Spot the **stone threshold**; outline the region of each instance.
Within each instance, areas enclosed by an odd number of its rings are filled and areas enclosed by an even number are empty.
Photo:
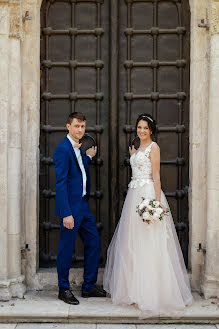
[[[47,322],[58,323],[118,323],[122,324],[129,323],[135,324],[148,323],[160,324],[164,323],[196,323],[211,324],[219,323],[219,299],[213,299],[205,300],[198,294],[194,292],[194,304],[183,311],[177,313],[173,316],[165,317],[154,317],[142,319],[140,311],[134,306],[117,306],[112,304],[110,298],[81,298],[78,291],[74,292],[80,301],[80,305],[76,306],[69,305],[57,299],[57,291],[28,291],[22,300],[15,298],[6,302],[0,302],[0,323],[18,323],[27,322],[31,323],[36,322],[45,323]]]
[[[35,276],[32,283],[33,288],[37,290],[44,290],[48,291],[53,290],[57,290],[58,283],[57,278],[57,272],[56,268],[40,268],[35,275]],[[71,287],[71,289],[75,291],[79,291],[81,290],[81,286],[83,282],[83,275],[84,269],[82,268],[71,268],[69,274],[69,280]],[[104,268],[99,268],[98,273],[97,285],[102,285],[103,279]]]

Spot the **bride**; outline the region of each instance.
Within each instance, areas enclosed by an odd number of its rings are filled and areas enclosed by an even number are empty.
[[[122,212],[121,217],[107,252],[107,260],[104,275],[104,288],[111,296],[113,304],[136,304],[140,310],[149,312],[149,314],[166,314],[181,310],[192,303],[192,297],[188,277],[173,221],[171,213],[164,217],[164,220],[153,224],[144,223],[136,211],[136,207],[141,201],[143,197],[149,199],[155,199],[160,202],[162,207],[166,209],[168,205],[165,195],[161,189],[160,174],[160,150],[158,144],[152,141],[151,136],[155,131],[156,127],[154,119],[149,114],[142,114],[137,118],[136,127],[137,134],[140,140],[140,146],[137,151],[133,146],[129,148],[132,171],[132,177]]]

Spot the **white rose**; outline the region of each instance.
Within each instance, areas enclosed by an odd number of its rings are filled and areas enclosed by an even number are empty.
[[[139,210],[141,210],[145,207],[143,203],[142,202],[139,206]]]
[[[158,207],[160,205],[159,201],[153,201],[153,204],[156,206],[154,207]]]
[[[163,213],[163,209],[161,208],[157,208],[156,211],[157,214],[160,215]]]
[[[150,220],[150,215],[146,212],[144,213],[143,214],[143,219],[146,220]]]
[[[153,215],[153,219],[156,220],[158,220],[160,216],[159,214],[155,213]]]
[[[142,204],[147,207],[149,204],[150,200],[148,199],[144,199],[146,200],[143,200]]]

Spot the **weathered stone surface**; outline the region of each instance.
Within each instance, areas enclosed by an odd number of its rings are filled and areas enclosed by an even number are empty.
[[[9,58],[8,49],[9,45],[8,36],[9,31],[8,8],[6,4],[0,4],[0,59],[1,57],[0,66],[1,77],[0,82],[0,148],[0,192],[1,190],[0,197],[0,262],[0,281],[7,279],[8,270],[7,247],[7,229],[8,225],[7,220],[8,211],[7,206],[7,195],[8,191],[7,180],[8,160],[7,155],[8,131],[8,97],[9,99],[8,90],[8,72]],[[5,295],[9,295],[5,288],[2,294]]]
[[[23,298],[24,292],[25,294],[26,289],[23,283],[24,280],[24,276],[20,275],[22,276],[18,276],[15,278],[0,281],[0,301],[7,301],[11,299],[13,297]]]
[[[97,329],[136,329],[136,326],[133,324],[98,324],[97,327]]]
[[[219,145],[218,130],[219,114],[218,110],[219,106],[219,95],[218,91],[219,85],[218,77],[219,71],[219,34],[216,34],[211,37],[210,68],[209,102],[208,132],[208,163],[207,190],[207,246],[206,261],[203,291],[206,298],[213,297],[219,297],[219,243],[218,245],[219,237],[219,226],[218,219],[219,197]]]
[[[207,86],[209,82],[209,35],[205,29],[197,27],[203,18],[206,22],[206,10],[208,7],[208,2],[204,0],[190,0],[191,16],[191,49],[190,80],[190,165],[189,163],[190,171],[189,209],[190,237],[190,258],[189,262],[191,267],[192,279],[192,286],[194,290],[200,290],[200,286],[202,281],[204,270],[204,261],[205,255],[201,252],[197,252],[200,243],[202,248],[206,248],[206,236],[207,196],[206,187],[207,179],[207,149],[208,131],[207,127],[208,115],[208,100],[209,98]]]
[[[214,329],[218,328],[217,325],[208,325],[194,324],[196,325],[188,324],[139,324],[135,325],[131,324],[100,324],[80,323],[68,324],[58,323],[54,324],[54,323],[26,323],[21,324],[0,324],[0,329],[56,329]],[[2,326],[5,325],[5,327]]]
[[[41,269],[37,272],[33,281],[32,286],[34,289],[43,290],[57,290],[58,288],[57,272],[56,268],[52,268],[48,269],[44,268],[46,269]],[[70,268],[69,279],[70,285],[73,290],[76,291],[76,290],[81,291],[81,286],[83,282],[83,269],[81,268],[72,268],[71,270]],[[103,275],[104,269],[100,268],[98,272],[98,277],[97,284],[102,285],[103,279]]]
[[[18,324],[16,328],[17,329],[95,329],[97,328],[96,324],[79,323],[69,324],[62,324],[64,323],[56,324],[51,324],[53,323],[48,324],[44,323],[45,324],[33,324],[27,323],[29,324]],[[5,329],[7,329],[6,327]],[[207,327],[206,329],[208,329]],[[1,329],[1,326],[0,328]]]
[[[18,39],[22,38],[22,14],[21,1],[19,0],[12,0],[10,1],[9,2],[9,9],[10,13],[9,17],[10,27],[10,31],[9,33],[10,37],[18,38]]]
[[[211,27],[211,31],[213,34],[217,33],[215,34],[219,33],[219,5],[218,0],[213,0],[212,8],[212,12]]]
[[[1,214],[1,219],[0,234],[1,238],[0,267],[0,300],[7,300],[14,296],[22,298],[25,291],[23,283],[24,278],[21,274],[20,234],[21,200],[20,194],[21,178],[21,83],[20,50],[20,40],[9,38],[12,21],[12,15],[17,16],[15,22],[21,19],[20,3],[18,0],[7,5],[3,5],[3,11],[5,15],[2,26],[3,30],[0,36],[1,60],[3,63],[3,67],[0,66],[2,73],[0,84],[1,90],[0,96],[1,110],[0,122],[1,139],[0,143],[2,143],[0,158],[1,166],[0,170],[1,194],[0,198]]]
[[[171,316],[168,316],[164,318],[154,317],[143,318],[141,312],[134,305],[128,306],[118,306],[113,304],[109,298],[81,298],[77,292],[75,293],[81,304],[76,306],[66,304],[63,302],[57,299],[57,293],[50,291],[44,291],[42,292],[29,292],[25,295],[25,299],[14,299],[8,302],[0,302],[0,322],[36,322],[41,323],[46,322],[57,323],[61,322],[62,323],[67,322],[96,324],[97,323],[116,323],[120,324],[124,323],[128,324],[165,323],[171,323],[175,322],[180,323],[198,323],[207,324],[219,321],[219,301],[216,299],[205,300],[195,293],[194,297],[195,301],[193,305],[187,308],[182,312],[178,312]]]
[[[16,323],[14,324],[0,324],[0,329],[15,329],[17,325]]]
[[[157,324],[153,325],[149,324],[151,325],[139,325],[135,326],[138,327],[135,329],[216,329],[215,326],[216,325],[211,325],[193,324],[195,325],[189,324],[169,324],[163,325]]]

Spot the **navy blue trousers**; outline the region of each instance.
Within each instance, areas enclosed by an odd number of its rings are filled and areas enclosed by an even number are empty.
[[[72,230],[68,229],[63,226],[63,220],[61,219],[60,235],[60,239],[58,248],[57,261],[58,283],[59,287],[59,291],[64,291],[70,289],[69,280],[69,271],[71,266],[77,232],[80,236],[84,245],[84,281],[82,287],[82,291],[88,291],[93,288],[97,280],[98,269],[100,253],[100,239],[97,230],[96,225],[96,221],[89,209],[89,205],[87,200],[83,198],[80,209],[79,214],[74,220],[74,227]]]

